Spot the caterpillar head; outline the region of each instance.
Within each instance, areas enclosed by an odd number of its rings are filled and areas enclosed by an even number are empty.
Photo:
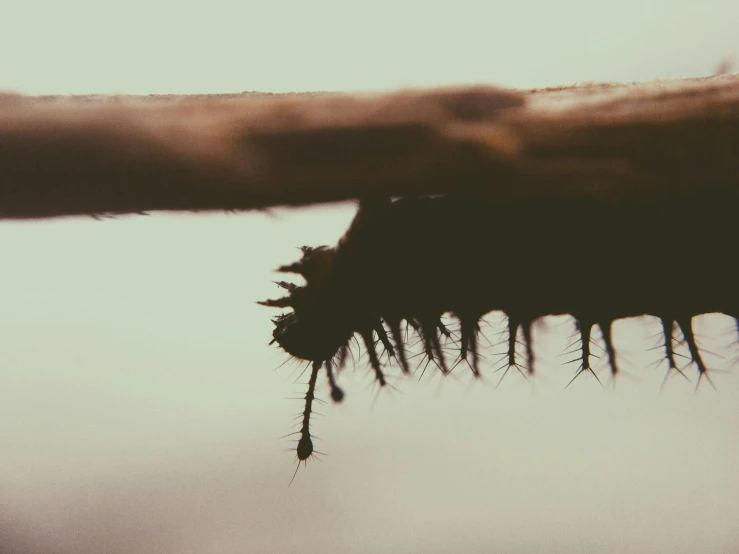
[[[280,315],[272,319],[275,327],[271,344],[275,342],[289,354],[298,358],[315,362],[321,362],[332,359],[341,347],[349,341],[351,334],[343,320],[341,303],[332,283],[332,272],[335,255],[334,249],[325,246],[315,247],[301,246],[302,257],[299,261],[279,268],[280,272],[301,274],[307,282],[302,286],[283,281],[275,282],[289,294],[282,298],[258,302],[266,306],[292,308],[292,312]]]

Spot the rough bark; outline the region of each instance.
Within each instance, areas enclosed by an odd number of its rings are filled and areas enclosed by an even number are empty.
[[[250,93],[230,95],[121,97],[27,97],[9,94],[0,96],[0,218],[5,219],[169,210],[240,210],[335,201],[385,195],[398,196],[460,192],[496,197],[544,195],[659,196],[667,190],[691,191],[696,187],[737,188],[739,179],[739,74],[698,79],[631,84],[599,84],[526,91],[479,87],[403,91],[387,94],[312,93],[277,95]]]

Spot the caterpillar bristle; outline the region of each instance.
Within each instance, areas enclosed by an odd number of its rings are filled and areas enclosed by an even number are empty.
[[[519,326],[519,321],[517,317],[512,314],[508,316],[508,348],[507,352],[508,364],[509,367],[517,367],[516,358],[516,351],[517,337]]]
[[[351,353],[350,346],[347,344],[340,347],[336,357],[336,364],[337,371],[341,371],[346,365],[347,359]]]
[[[375,377],[380,386],[384,386],[386,382],[385,380],[385,376],[381,368],[381,365],[375,348],[375,344],[373,336],[373,331],[369,329],[363,329],[359,332],[365,345],[370,364],[375,373]]]
[[[404,374],[409,374],[410,370],[406,355],[405,343],[402,337],[401,330],[401,318],[392,318],[388,320],[388,325],[390,329],[393,341],[395,342],[397,354],[397,358],[400,365],[401,369]]]
[[[535,355],[533,349],[532,328],[533,324],[533,320],[529,319],[525,319],[521,324],[524,340],[524,346],[526,351],[527,363],[527,368],[529,376],[533,376],[535,373],[534,367],[535,361]]]
[[[392,362],[395,358],[395,349],[388,336],[384,326],[383,327],[382,321],[378,320],[378,321],[375,325],[374,330],[377,334],[381,343],[383,347],[384,352],[383,353],[387,356],[388,362]]]
[[[449,373],[439,339],[442,327],[446,332],[446,329],[438,317],[436,318],[424,318],[419,320],[420,326],[420,335],[423,341],[425,354],[431,362],[432,362],[445,374]]]
[[[344,397],[344,393],[342,389],[337,385],[334,374],[333,369],[334,364],[332,360],[325,360],[325,367],[327,375],[327,379],[329,384],[330,390],[330,394],[332,399],[335,403],[339,403],[343,401]]]
[[[574,376],[567,384],[564,388],[568,388],[576,379],[585,373],[591,374],[603,388],[603,384],[597,374],[591,366],[590,361],[590,357],[597,357],[591,351],[591,347],[592,341],[591,336],[593,323],[582,318],[575,317],[575,332],[578,337],[573,344],[579,346],[577,349],[581,354],[566,362],[566,364],[579,363]]]
[[[457,312],[456,316],[460,322],[460,352],[459,359],[467,362],[475,378],[480,378],[478,344],[478,336],[480,332],[479,321],[478,317],[463,315]],[[472,359],[471,364],[468,359],[469,355]]]
[[[292,300],[289,296],[277,299],[270,299],[263,301],[256,302],[260,305],[271,307],[282,307],[280,308],[292,307]]]
[[[302,422],[300,432],[301,437],[298,442],[296,453],[299,461],[305,461],[310,458],[314,451],[313,441],[310,432],[310,421],[312,413],[312,404],[315,398],[315,390],[318,373],[322,365],[320,362],[313,362],[308,388],[305,397],[305,406],[302,415]]]
[[[698,372],[698,376],[695,387],[696,392],[702,380],[704,377],[715,390],[715,387],[708,373],[708,369],[704,361],[697,343],[693,327],[693,318],[682,316],[676,320],[685,338],[690,355],[690,362],[696,365]]]
[[[670,370],[677,370],[677,364],[675,360],[675,353],[673,344],[675,340],[673,335],[674,331],[675,321],[671,318],[665,317],[661,317],[660,320],[662,324],[664,339],[665,358],[668,363],[668,375]]]
[[[284,281],[274,281],[275,284],[282,288],[287,290],[289,292],[293,292],[300,287],[292,283]]]
[[[612,331],[614,321],[610,318],[605,320],[600,320],[598,324],[601,331],[602,337],[605,347],[605,351],[607,358],[608,365],[611,371],[612,378],[615,379],[619,372],[619,369],[617,363],[615,346],[613,342]]]
[[[591,321],[583,319],[575,318],[576,331],[580,333],[581,355],[580,360],[584,370],[592,371],[590,366],[591,348],[592,341],[591,336],[593,324]]]

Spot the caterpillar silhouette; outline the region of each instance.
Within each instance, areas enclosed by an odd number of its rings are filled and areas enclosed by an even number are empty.
[[[490,198],[453,196],[363,200],[351,226],[335,248],[302,246],[302,259],[277,270],[304,276],[304,287],[283,281],[276,283],[289,293],[286,297],[260,303],[267,306],[293,309],[274,318],[273,340],[291,356],[313,363],[296,456],[304,461],[314,453],[309,424],[318,373],[324,367],[334,402],[344,398],[335,376],[344,365],[355,333],[362,338],[376,381],[383,387],[386,383],[381,354],[396,359],[404,373],[410,372],[407,345],[408,330],[420,338],[426,358],[447,374],[451,367],[441,341],[452,334],[441,316],[449,314],[459,322],[455,364],[465,360],[476,377],[480,375],[479,335],[481,318],[494,310],[507,315],[508,334],[506,364],[533,374],[536,360],[532,346],[532,323],[548,315],[571,314],[581,338],[577,375],[590,370],[591,329],[596,325],[601,329],[608,364],[614,377],[619,373],[619,358],[612,339],[612,325],[616,320],[646,315],[659,317],[663,331],[662,350],[670,371],[681,371],[691,364],[697,369],[698,381],[711,378],[693,331],[693,317],[716,312],[739,317],[733,249],[736,243],[736,191],[707,187],[688,191],[674,190],[644,194],[604,194],[600,190],[587,197],[562,194],[523,198],[514,196]],[[690,362],[679,367],[674,348],[677,327],[683,335]],[[525,357],[516,352],[519,330],[526,348]]]

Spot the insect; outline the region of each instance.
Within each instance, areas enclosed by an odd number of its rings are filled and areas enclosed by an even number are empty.
[[[456,196],[364,199],[349,229],[336,246],[302,247],[302,259],[277,270],[302,275],[306,285],[278,282],[288,295],[260,304],[292,310],[274,318],[273,341],[291,356],[311,362],[311,372],[297,451],[300,462],[311,456],[310,414],[318,375],[324,368],[333,400],[340,403],[345,395],[337,383],[337,373],[344,367],[353,336],[361,338],[377,384],[387,385],[382,358],[395,359],[404,373],[412,372],[407,353],[407,334],[419,337],[426,363],[433,362],[445,375],[463,361],[476,377],[481,375],[480,320],[491,311],[501,311],[507,316],[508,337],[504,365],[533,375],[536,363],[531,334],[532,324],[544,316],[570,314],[580,336],[577,375],[590,371],[592,327],[599,326],[610,372],[615,377],[619,372],[619,356],[612,339],[613,322],[646,314],[658,317],[662,325],[661,349],[669,371],[682,372],[689,364],[697,369],[697,383],[711,378],[693,329],[694,316],[717,312],[737,318],[739,311],[732,255],[736,239],[736,192],[705,187],[689,194],[678,189],[636,195],[634,191],[600,192],[591,196],[543,193],[536,198],[498,194],[495,198]],[[679,330],[687,350],[688,364],[679,364],[675,350]],[[444,319],[445,313],[459,324],[454,336]],[[520,334],[525,347],[525,356],[515,348]],[[451,336],[454,347],[451,352],[442,346]]]

